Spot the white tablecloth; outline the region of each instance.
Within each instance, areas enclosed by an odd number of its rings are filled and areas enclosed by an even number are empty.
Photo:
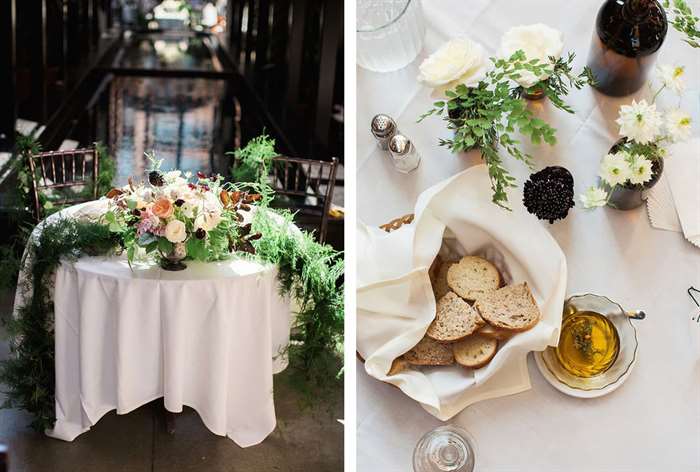
[[[566,220],[547,226],[564,251],[568,264],[568,293],[593,292],[607,295],[629,309],[644,308],[648,319],[638,323],[640,347],[638,363],[625,385],[610,395],[595,400],[572,399],[553,389],[539,373],[531,357],[528,364],[533,389],[516,395],[480,402],[467,408],[452,421],[468,429],[477,441],[477,471],[588,472],[592,471],[683,472],[700,471],[700,325],[690,318],[698,310],[685,292],[691,284],[700,288],[700,251],[682,238],[682,234],[652,229],[644,207],[626,213],[604,208],[590,213],[577,205]],[[417,196],[426,188],[480,161],[477,152],[456,156],[437,146],[438,138],[449,135],[442,121],[431,118],[418,125],[415,119],[430,106],[429,91],[416,82],[418,63],[448,38],[464,34],[482,43],[491,55],[496,53],[502,35],[510,26],[542,22],[564,31],[566,49],[577,51],[577,68],[585,64],[597,10],[602,2],[582,2],[483,0],[423,1],[427,25],[426,46],[417,60],[403,70],[382,75],[357,68],[358,216],[368,224],[377,225],[412,211]],[[409,472],[413,447],[422,434],[441,423],[395,388],[370,378],[358,363],[357,466],[359,471]],[[574,174],[577,195],[594,183],[600,158],[617,139],[615,122],[618,106],[633,97],[613,99],[588,89],[573,92],[568,99],[578,113],[572,116],[559,111],[546,102],[534,102],[530,106],[559,129],[557,146],[526,146],[535,156],[537,169],[550,165],[564,165]],[[377,150],[368,128],[372,115],[385,112],[396,118],[400,129],[414,142],[423,159],[418,170],[408,176],[394,171],[389,159]],[[670,29],[658,62],[686,65],[688,89],[681,103],[694,119],[694,137],[700,134],[700,53],[681,42],[678,33]],[[522,183],[527,178],[528,170],[506,157],[506,164]],[[678,104],[672,94],[662,96],[659,104]],[[700,1],[688,2],[696,12],[700,11]],[[646,96],[644,89],[635,96]]]
[[[187,262],[188,269],[178,272],[167,272],[152,263],[135,264],[132,272],[124,258],[89,257],[62,264],[57,271],[55,288],[56,390],[56,425],[49,435],[69,441],[86,431],[106,413],[114,409],[121,415],[162,396],[167,410],[180,413],[184,404],[198,412],[207,428],[217,435],[227,436],[243,447],[259,444],[276,426],[273,396],[273,374],[284,369],[287,360],[283,353],[289,341],[290,303],[279,296],[276,267],[240,259],[213,263]]]
[[[186,404],[198,412],[207,428],[217,435],[227,436],[243,447],[259,444],[274,430],[276,422],[273,398],[273,375],[285,369],[291,321],[290,299],[280,296],[276,266],[241,258],[209,263],[187,261],[187,269],[179,272],[164,271],[152,260],[137,260],[130,268],[124,256],[81,258],[74,262],[64,261],[56,271],[54,297],[56,393],[56,421],[54,429],[46,432],[49,436],[68,441],[87,431],[107,412],[116,409],[118,414],[125,414],[157,398],[164,397],[165,408],[179,413]],[[34,229],[31,238],[36,241],[44,225],[65,217],[94,221],[107,209],[107,199],[71,206],[49,217]],[[29,252],[20,275],[14,306],[16,312],[26,301],[31,256]],[[300,231],[292,224],[290,231]]]

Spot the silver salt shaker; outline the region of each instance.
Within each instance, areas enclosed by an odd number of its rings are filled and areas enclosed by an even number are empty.
[[[389,140],[389,151],[391,155],[393,164],[398,171],[404,173],[408,173],[413,171],[419,166],[421,158],[411,141],[405,136],[400,134],[396,134]]]
[[[383,114],[376,114],[371,121],[371,132],[378,142],[378,146],[383,150],[388,150],[388,143],[393,136],[398,133],[397,127],[395,121],[390,116]]]

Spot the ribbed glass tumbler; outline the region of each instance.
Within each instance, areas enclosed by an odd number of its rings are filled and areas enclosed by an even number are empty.
[[[425,31],[425,27],[422,8],[420,0],[358,0],[357,7],[357,63],[363,68],[378,72],[389,72],[403,68],[414,60],[422,48]]]

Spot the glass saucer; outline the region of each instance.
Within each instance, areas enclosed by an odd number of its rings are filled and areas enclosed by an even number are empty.
[[[645,314],[641,312],[627,312],[618,304],[606,297],[594,294],[573,295],[565,302],[563,318],[578,312],[589,311],[601,314],[610,320],[618,333],[620,344],[619,352],[615,361],[607,370],[597,375],[586,378],[576,376],[565,370],[558,360],[555,348],[550,346],[544,351],[534,353],[536,362],[544,377],[556,388],[564,393],[579,397],[597,397],[611,392],[621,385],[630,373],[636,361],[638,349],[637,331],[631,320],[644,318]]]

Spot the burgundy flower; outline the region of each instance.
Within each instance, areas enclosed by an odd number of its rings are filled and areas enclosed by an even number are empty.
[[[202,228],[198,228],[195,233],[196,238],[201,240],[205,238],[206,236],[206,231]]]

